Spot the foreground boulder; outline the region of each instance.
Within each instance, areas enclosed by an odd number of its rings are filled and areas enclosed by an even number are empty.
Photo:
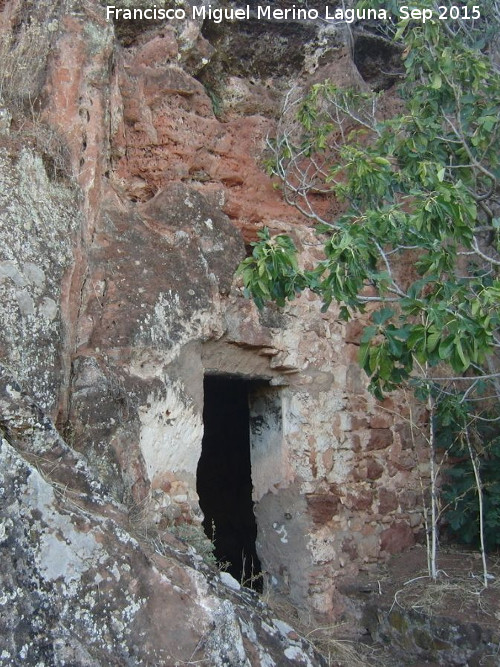
[[[92,667],[103,665],[180,665],[198,662],[213,665],[322,665],[322,659],[285,624],[275,620],[253,593],[244,590],[227,574],[220,575],[204,563],[199,555],[167,533],[149,540],[138,540],[129,533],[127,510],[109,498],[81,455],[76,453],[59,437],[52,424],[24,393],[6,370],[2,368],[0,384],[0,499],[1,507],[0,538],[0,665],[66,665]]]

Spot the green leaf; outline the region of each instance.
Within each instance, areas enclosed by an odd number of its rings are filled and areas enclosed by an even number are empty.
[[[435,73],[432,77],[431,83],[431,87],[436,90],[440,89],[442,85],[442,78],[440,74],[439,73]]]
[[[438,354],[440,359],[443,360],[449,359],[450,356],[454,347],[454,340],[452,336],[447,336],[444,340],[442,339],[439,344]]]
[[[464,371],[467,367],[468,367],[470,363],[470,359],[465,355],[462,344],[462,340],[460,338],[456,337],[455,338],[455,348],[458,355],[462,363]]]
[[[361,337],[361,343],[366,343],[370,341],[376,334],[378,330],[377,327],[373,326],[368,326],[363,329],[363,331]]]
[[[379,310],[375,311],[372,316],[372,321],[376,324],[381,325],[385,323],[389,319],[394,316],[395,312],[392,308],[384,307]]]
[[[435,331],[427,335],[426,346],[429,353],[433,352],[436,348],[438,344],[438,343],[441,339],[441,333],[437,331]]]
[[[370,346],[368,342],[366,342],[361,344],[359,349],[358,360],[361,367],[366,370],[369,354]]]

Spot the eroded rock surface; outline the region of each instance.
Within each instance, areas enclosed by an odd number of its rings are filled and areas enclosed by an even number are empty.
[[[0,261],[0,318],[2,325],[0,336],[0,355],[16,372],[18,379],[29,386],[32,394],[49,413],[55,414],[63,374],[61,352],[65,333],[62,312],[62,304],[64,297],[64,279],[73,262],[72,239],[81,220],[77,205],[77,194],[75,189],[49,180],[41,158],[28,148],[13,145],[2,148],[0,143],[0,232],[1,236]]]
[[[229,577],[230,586],[201,562],[201,558],[170,536],[159,545],[139,543],[127,530],[127,512],[111,499],[84,460],[63,442],[52,424],[22,391],[9,373],[2,369],[0,388],[0,426],[5,437],[0,438],[1,506],[0,537],[0,573],[2,584],[0,596],[0,664],[12,666],[59,665],[97,666],[106,665],[180,665],[196,659],[211,665],[322,665],[322,659],[289,629],[292,639],[275,623],[260,601]]]
[[[287,90],[329,77],[342,85],[363,85],[342,32],[330,26],[281,22],[260,25],[266,37],[258,44],[256,23],[216,29],[193,19],[176,23],[108,21],[102,3],[92,0],[7,0],[0,5],[2,84],[0,134],[0,356],[8,369],[0,399],[5,513],[2,569],[5,587],[5,664],[36,664],[35,655],[49,664],[174,664],[199,659],[215,665],[322,664],[303,643],[285,639],[252,596],[222,588],[169,534],[183,525],[199,531],[202,519],[197,489],[197,468],[203,445],[204,376],[214,374],[260,382],[251,399],[249,424],[258,551],[269,593],[289,599],[302,613],[332,620],[352,610],[348,599],[338,592],[337,581],[412,544],[421,532],[420,482],[428,473],[424,441],[408,431],[397,416],[408,408],[397,395],[380,406],[369,394],[357,361],[361,323],[341,324],[334,308],[323,314],[315,297],[303,295],[283,311],[270,307],[258,313],[232,275],[260,226],[292,234],[307,263],[320,253],[314,230],[284,201],[265,172],[266,143]],[[166,561],[128,533],[130,520],[168,546]],[[31,637],[26,620],[31,615],[37,634]],[[266,55],[281,59],[271,67]]]

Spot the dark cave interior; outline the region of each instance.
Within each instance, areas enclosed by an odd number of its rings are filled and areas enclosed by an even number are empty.
[[[217,561],[239,582],[255,590],[262,590],[261,567],[255,545],[257,528],[253,507],[250,451],[249,404],[249,391],[257,382],[228,375],[206,375],[204,382],[204,432],[202,451],[197,470],[197,489],[205,519],[203,525],[207,536],[214,542]]]

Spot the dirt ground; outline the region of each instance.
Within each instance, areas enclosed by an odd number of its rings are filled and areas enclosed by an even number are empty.
[[[433,582],[428,576],[426,550],[422,547],[416,547],[409,551],[394,557],[378,572],[377,583],[380,587],[380,597],[384,604],[394,604],[435,615],[451,616],[458,621],[473,622],[483,625],[492,625],[497,628],[500,622],[500,553],[487,558],[488,586],[484,587],[484,581],[481,556],[477,551],[455,548],[444,548],[440,550],[437,561],[438,573],[437,581]]]
[[[352,598],[359,609],[370,602],[387,611],[395,607],[410,609],[429,616],[447,617],[462,623],[474,623],[497,630],[500,624],[500,552],[488,558],[488,586],[484,588],[480,553],[463,548],[445,547],[440,549],[438,561],[438,578],[434,583],[427,574],[426,548],[417,546],[407,552],[394,556],[386,563],[373,571],[362,573],[352,582],[346,585],[343,592]],[[328,667],[443,667],[437,663],[429,662],[410,656],[406,660],[392,652],[391,648],[371,642],[369,635],[349,621],[326,627],[320,627],[301,622],[295,609],[279,603],[275,611],[299,632],[314,643],[327,660]],[[500,653],[497,661],[500,667]]]
[[[436,581],[432,581],[428,575],[426,549],[422,546],[417,546],[405,553],[396,555],[374,572],[362,574],[356,581],[356,588],[379,607],[388,610],[395,608],[411,609],[422,614],[449,618],[461,623],[476,623],[482,627],[497,630],[500,624],[500,552],[487,557],[487,587],[484,586],[482,559],[479,553],[462,547],[444,547],[439,550],[437,562],[438,576]],[[392,658],[391,652],[373,645],[373,660],[369,664],[385,667],[402,666],[401,659]],[[434,663],[416,661],[409,658],[407,665],[414,667],[429,666]],[[500,666],[500,653],[497,660]]]

